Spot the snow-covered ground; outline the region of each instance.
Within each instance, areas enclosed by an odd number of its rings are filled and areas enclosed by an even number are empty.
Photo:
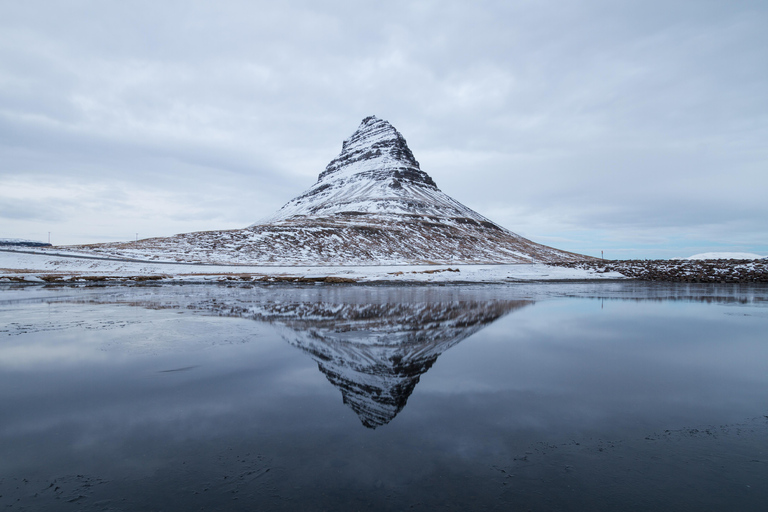
[[[44,251],[32,251],[26,252],[0,250],[0,282],[15,281],[19,279],[31,282],[82,280],[116,279],[158,277],[164,280],[188,282],[239,280],[287,280],[296,279],[367,282],[418,283],[492,283],[526,281],[585,280],[626,279],[622,274],[591,269],[553,267],[542,264],[470,265],[402,265],[380,266],[280,266],[212,265],[168,263],[111,260],[80,256],[51,254]]]

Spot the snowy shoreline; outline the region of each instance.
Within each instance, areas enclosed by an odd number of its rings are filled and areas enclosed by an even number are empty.
[[[621,273],[594,269],[554,267],[543,264],[434,265],[330,266],[299,266],[219,265],[122,260],[86,255],[68,255],[39,251],[22,251],[0,250],[0,282],[66,284],[70,283],[145,282],[219,282],[236,281],[240,282],[351,283],[390,283],[395,284],[444,283],[448,284],[479,283],[503,283],[539,281],[627,280]]]
[[[712,259],[658,260],[632,260],[565,262],[550,264],[557,267],[588,270],[598,269],[602,271],[615,272],[632,279],[647,281],[680,282],[693,283],[768,283],[768,261],[765,257],[760,259]]]
[[[768,260],[589,260],[574,262],[528,264],[388,265],[344,265],[326,266],[217,264],[185,263],[121,259],[85,254],[65,254],[44,250],[16,250],[0,249],[0,283],[79,284],[142,282],[186,283],[336,283],[387,284],[490,284],[532,282],[621,281],[628,280],[713,283],[768,283]]]

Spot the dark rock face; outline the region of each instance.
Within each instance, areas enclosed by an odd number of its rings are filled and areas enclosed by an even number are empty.
[[[391,167],[387,168],[385,172],[370,172],[369,178],[380,180],[392,177],[405,179],[415,184],[419,184],[433,188],[437,188],[433,180],[420,169],[419,165],[402,134],[395,129],[391,124],[374,116],[369,116],[364,119],[355,133],[343,142],[341,154],[331,161],[323,172],[319,175],[318,182],[322,182],[330,177],[335,173],[352,165],[379,159],[387,159],[391,161]]]

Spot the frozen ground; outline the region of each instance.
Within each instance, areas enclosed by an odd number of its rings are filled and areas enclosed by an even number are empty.
[[[402,265],[380,266],[280,266],[212,265],[147,262],[96,258],[85,255],[62,255],[49,251],[20,251],[0,250],[0,282],[18,281],[33,282],[73,281],[136,280],[156,279],[189,282],[237,280],[282,281],[374,282],[411,283],[493,283],[523,281],[587,280],[626,279],[622,274],[597,268],[578,268],[556,267],[540,264],[470,265]]]

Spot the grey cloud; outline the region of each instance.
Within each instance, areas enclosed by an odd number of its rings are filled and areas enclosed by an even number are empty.
[[[189,206],[173,214],[227,219],[263,217],[309,186],[363,117],[372,114],[388,119],[403,133],[423,167],[443,189],[476,209],[524,213],[529,219],[496,218],[507,226],[567,218],[571,230],[677,228],[682,235],[692,226],[736,222],[746,238],[766,230],[758,219],[768,217],[760,191],[767,187],[768,68],[765,64],[768,10],[762,1],[594,2],[394,2],[366,5],[353,2],[154,2],[61,4],[18,2],[4,6],[0,32],[0,176],[57,175],[109,184],[113,180],[180,191],[176,198]],[[210,207],[195,209],[215,181],[217,193],[242,197],[210,201]]]
[[[7,221],[42,221],[53,218],[58,219],[65,220],[66,217],[64,212],[66,205],[59,204],[55,205],[48,204],[43,200],[24,200],[8,198],[0,198],[0,219]]]

